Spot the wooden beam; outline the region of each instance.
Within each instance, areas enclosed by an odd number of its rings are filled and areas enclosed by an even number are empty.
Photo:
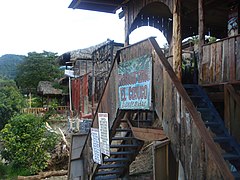
[[[130,121],[128,120],[127,119],[128,124],[130,127],[135,138],[143,141],[155,141],[159,140],[159,141],[168,139],[168,138],[165,134],[162,128],[143,128],[133,127]]]
[[[172,38],[173,52],[173,67],[174,71],[176,74],[179,80],[181,81],[182,71],[181,73],[182,55],[182,45],[181,28],[181,1],[179,0],[173,0],[173,34]]]
[[[202,63],[203,51],[203,47],[205,39],[204,28],[204,0],[198,0],[198,18],[199,16],[198,23],[198,28],[199,40],[198,44],[199,52],[199,63],[198,61],[199,75],[200,75],[199,77],[201,83],[202,77],[202,66],[201,68]]]
[[[131,127],[131,129],[135,138],[140,140],[147,141],[154,141],[159,140],[159,141],[167,139],[167,137],[164,132],[163,129],[147,128],[143,128]]]

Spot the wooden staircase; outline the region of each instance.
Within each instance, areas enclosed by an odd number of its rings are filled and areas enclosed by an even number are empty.
[[[240,179],[240,146],[236,141],[229,133],[223,122],[222,118],[220,116],[212,103],[205,92],[201,87],[197,85],[190,84],[188,85],[184,85],[185,88],[190,98],[195,106],[197,110],[201,115],[202,119],[204,122],[205,126],[209,129],[215,143],[216,143],[220,150],[224,159],[228,165],[230,170],[232,173],[235,179]]]
[[[124,119],[119,119],[115,124],[110,132],[110,157],[106,156],[103,157],[103,163],[97,167],[97,168],[93,176],[95,180],[113,179],[122,178],[127,174],[128,174],[130,164],[134,161],[139,151],[142,147],[144,143],[143,141],[136,139],[133,135],[131,128],[128,123],[128,120]]]
[[[151,129],[153,128],[145,126],[151,126],[153,120],[153,116],[151,115],[155,112],[150,111],[140,112],[129,111],[125,113],[124,117],[116,120],[110,132],[110,157],[104,155],[102,164],[97,167],[93,175],[93,179],[97,180],[125,178],[129,175],[129,168],[130,164],[134,161],[139,152],[143,146],[145,140],[163,140],[167,138],[163,132],[161,128],[157,128]]]

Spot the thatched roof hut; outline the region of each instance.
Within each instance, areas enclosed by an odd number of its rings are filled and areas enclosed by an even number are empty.
[[[40,81],[37,88],[37,93],[43,95],[43,96],[48,95],[54,95],[59,96],[57,95],[62,95],[63,93],[61,89],[57,89],[53,87],[53,83],[48,81]]]

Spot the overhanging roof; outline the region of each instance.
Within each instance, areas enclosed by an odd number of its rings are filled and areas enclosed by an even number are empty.
[[[119,9],[126,0],[73,0],[69,6],[69,8],[78,9],[88,10],[95,11],[110,13],[116,13],[116,10]]]

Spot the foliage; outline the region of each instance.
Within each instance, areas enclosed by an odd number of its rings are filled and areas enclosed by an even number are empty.
[[[5,179],[3,180],[10,179],[18,179],[16,178],[20,175],[21,176],[26,176],[31,175],[30,171],[28,169],[24,169],[19,167],[16,167],[11,164],[3,164],[1,161],[0,164],[0,179]]]
[[[59,84],[60,83],[54,82],[52,86],[56,89],[61,89],[63,93],[68,93],[68,89],[69,91],[68,86]]]
[[[13,86],[5,86],[0,88],[0,131],[12,116],[19,112],[24,105],[24,99],[23,97],[17,89]]]
[[[39,53],[33,52],[27,54],[29,55],[25,58],[27,59],[17,67],[17,72],[16,81],[18,86],[22,89],[27,90],[27,92],[35,92],[38,85],[39,81],[53,81],[57,78],[61,77],[64,73],[59,69],[57,64],[55,60],[57,58],[56,53],[48,52],[44,51],[43,53]]]
[[[16,87],[16,84],[14,80],[9,79],[5,77],[0,77],[0,88],[3,87],[8,86],[12,86]]]
[[[33,95],[31,99],[31,107],[42,107],[42,101],[41,97],[37,96],[35,96]]]
[[[43,170],[47,167],[47,163],[50,158],[50,152],[54,147],[56,143],[58,136],[54,133],[47,131],[45,126],[45,122],[42,118],[29,114],[21,114],[23,115],[18,115],[11,119],[10,121],[0,133],[0,138],[3,142],[3,147],[1,151],[1,156],[11,164],[15,167],[24,168],[22,169],[27,169],[33,174]]]
[[[205,36],[205,39],[207,43],[212,43],[217,41],[217,38],[215,37],[209,36]],[[199,36],[197,35],[198,36],[193,36],[190,38],[190,42],[192,42],[194,44],[198,44],[199,40]]]
[[[14,79],[16,76],[16,69],[17,65],[23,62],[25,58],[25,56],[19,55],[9,54],[7,54],[0,57],[0,76],[6,77],[12,79]]]

